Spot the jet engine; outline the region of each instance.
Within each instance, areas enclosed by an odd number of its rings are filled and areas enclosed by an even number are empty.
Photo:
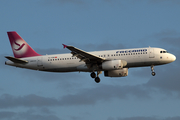
[[[110,61],[106,61],[102,63],[102,69],[105,70],[114,70],[123,68],[123,61],[121,60],[112,60]]]
[[[104,76],[109,77],[124,77],[128,75],[128,68],[121,68],[123,69],[116,70],[112,70],[104,71]]]

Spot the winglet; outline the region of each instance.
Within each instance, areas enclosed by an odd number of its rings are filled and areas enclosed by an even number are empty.
[[[67,46],[68,45],[62,44],[65,49]]]

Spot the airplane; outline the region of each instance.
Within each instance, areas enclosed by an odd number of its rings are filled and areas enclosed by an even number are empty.
[[[14,31],[9,31],[11,32],[7,32],[10,42],[14,56],[15,57],[9,56],[4,56],[9,60],[4,63],[7,65],[35,70],[50,72],[90,72],[90,76],[95,79],[96,84],[100,82],[99,74],[101,74],[104,70],[104,77],[124,77],[128,75],[128,69],[134,67],[142,67],[151,66],[152,76],[155,76],[154,66],[166,64],[170,63],[176,60],[176,56],[172,54],[167,52],[165,49],[152,47],[125,49],[111,50],[101,51],[87,52],[72,46],[62,44],[64,48],[70,49],[71,53],[65,54],[42,55],[39,54],[32,49],[27,43],[18,33]]]

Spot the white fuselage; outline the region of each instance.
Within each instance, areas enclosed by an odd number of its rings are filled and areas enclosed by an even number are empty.
[[[166,50],[159,48],[152,48],[148,47],[150,48],[140,48],[128,49],[110,50],[106,51],[102,51],[88,52],[90,53],[106,59],[107,60],[124,60],[128,63],[126,64],[128,65],[124,66],[125,68],[138,67],[148,66],[155,65],[160,65],[169,63],[174,61],[176,58],[173,54],[167,53]],[[70,72],[77,71],[92,72],[93,70],[88,68],[85,63],[76,57],[72,57],[72,54],[68,53],[70,54],[60,54],[48,55],[32,57],[20,58],[23,60],[25,60],[29,62],[25,64],[21,64],[15,63],[11,61],[6,61],[6,64],[9,65],[24,68],[36,70],[54,72]],[[104,71],[103,69],[99,69],[100,71]]]

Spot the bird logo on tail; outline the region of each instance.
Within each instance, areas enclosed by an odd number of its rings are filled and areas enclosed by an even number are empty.
[[[26,54],[27,48],[26,42],[25,44],[24,41],[20,40],[16,40],[15,42],[14,40],[13,47],[13,52],[14,50],[15,54],[20,55],[24,54],[25,52]]]

